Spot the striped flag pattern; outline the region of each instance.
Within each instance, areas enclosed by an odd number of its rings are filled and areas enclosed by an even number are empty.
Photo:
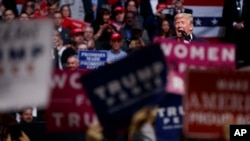
[[[224,0],[184,0],[184,6],[185,8],[189,8],[193,10],[194,22],[194,29],[193,33],[198,36],[201,37],[202,37],[212,42],[216,42],[220,41],[221,37],[223,37],[224,33],[224,28],[223,28],[221,20],[222,20],[222,13],[224,2]],[[169,5],[171,1],[172,0],[168,0]]]

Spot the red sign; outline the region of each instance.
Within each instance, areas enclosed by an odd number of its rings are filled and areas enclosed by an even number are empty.
[[[74,19],[73,18],[65,17],[62,24],[62,27],[66,28],[70,30],[72,30],[78,28],[84,29],[88,24],[89,26],[89,23]]]
[[[189,71],[187,79],[187,94],[184,101],[185,112],[184,121],[184,131],[187,137],[195,138],[210,139],[218,139],[223,138],[223,127],[229,123],[244,124],[250,123],[250,72],[223,71],[206,71],[192,70],[194,71]]]
[[[166,91],[171,93],[175,93],[184,95],[185,93],[184,81],[186,74],[186,70],[191,69],[198,69],[202,70],[207,69],[226,69],[235,70],[235,45],[233,44],[211,43],[210,44],[206,43],[201,43],[195,42],[188,44],[180,42],[173,40],[165,39],[163,40],[159,40],[161,44],[161,47],[168,63],[169,71],[171,76],[169,76],[168,82],[166,87]]]
[[[49,104],[46,115],[47,127],[49,132],[81,132],[86,131],[89,124],[96,121],[96,117],[92,108],[91,104],[86,95],[83,89],[82,85],[79,81],[80,77],[84,74],[86,74],[86,71],[55,71],[52,78],[52,92]]]

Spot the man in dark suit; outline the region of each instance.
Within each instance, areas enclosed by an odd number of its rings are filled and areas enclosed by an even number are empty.
[[[148,17],[155,14],[156,12],[156,7],[158,3],[166,3],[167,0],[141,0],[140,5],[140,13],[143,18],[144,18],[144,21],[146,21]]]
[[[59,32],[61,37],[63,41],[63,45],[67,45],[71,44],[71,37],[70,32],[69,30],[62,27],[62,23],[63,19],[62,15],[59,11],[55,11],[57,12],[54,12],[53,17],[55,29]]]
[[[184,4],[183,6],[184,0],[172,0],[172,6],[169,10],[169,12],[170,20],[171,20],[173,21],[176,14],[181,13],[186,13],[193,14],[193,10],[192,9],[184,8]]]
[[[209,42],[201,38],[195,36],[192,32],[194,27],[193,20],[193,16],[191,14],[185,13],[180,13],[176,15],[174,19],[175,31],[177,36],[171,37],[167,39],[172,39],[184,42],[185,43],[196,42],[200,42],[207,43]]]
[[[107,5],[107,0],[83,0],[84,7],[85,13],[85,21],[91,23],[95,20],[97,12],[97,8],[98,9],[102,8],[103,5]]]
[[[250,65],[250,59],[249,55],[250,53],[249,42],[250,42],[247,34],[249,34],[250,32],[250,25],[249,27],[250,21],[250,1],[248,0],[225,0],[224,4],[223,13],[223,22],[226,29],[225,32],[225,41],[231,43],[235,43],[237,47],[236,50],[236,64],[238,68],[248,65]]]

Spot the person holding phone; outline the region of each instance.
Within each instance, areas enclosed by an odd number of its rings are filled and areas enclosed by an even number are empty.
[[[170,9],[169,7],[169,14],[168,12],[169,16],[169,19],[173,21],[175,16],[180,13],[184,13],[193,14],[193,10],[188,8],[185,8],[184,5],[184,0],[172,0],[172,4]]]
[[[130,52],[137,48],[145,47],[145,43],[142,38],[143,32],[143,26],[139,23],[137,22],[136,21],[132,27],[132,30],[131,31],[132,35],[131,40],[129,44],[129,48]]]
[[[167,8],[167,4],[165,3],[158,3],[156,7],[156,13],[153,15],[152,15],[146,19],[145,24],[145,29],[147,30],[150,40],[153,41],[154,37],[157,36],[157,32],[159,31],[155,30],[156,29],[160,26],[161,21],[166,18],[166,14],[163,12],[166,12]]]
[[[124,39],[122,49],[128,53],[129,53],[137,47],[141,47],[147,45],[151,43],[149,39],[148,33],[147,32],[144,28],[142,24],[136,21],[136,15],[134,12],[128,11],[125,14],[125,26],[121,29],[121,33]]]

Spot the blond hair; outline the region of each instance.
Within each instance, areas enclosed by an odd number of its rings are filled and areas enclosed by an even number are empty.
[[[193,25],[193,18],[192,14],[184,13],[180,13],[178,14],[174,17],[174,21],[175,21],[179,18],[186,18],[191,22],[189,23]]]

